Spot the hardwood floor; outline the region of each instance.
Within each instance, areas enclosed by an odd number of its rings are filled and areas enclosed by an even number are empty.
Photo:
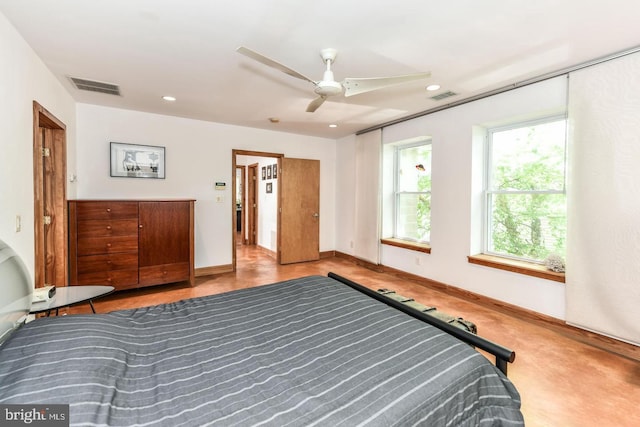
[[[509,376],[521,393],[523,403],[522,410],[527,426],[640,426],[640,362],[619,356],[574,340],[557,332],[449,295],[413,282],[382,273],[377,273],[341,258],[329,258],[313,262],[280,266],[262,252],[247,246],[237,246],[237,272],[197,278],[195,288],[181,283],[116,293],[93,302],[97,311],[102,312],[152,305],[261,285],[311,274],[325,275],[331,271],[374,289],[385,287],[425,304],[434,306],[443,311],[463,317],[476,323],[479,335],[516,350],[516,361],[509,366]],[[87,304],[69,309],[69,313],[87,313],[91,310]]]

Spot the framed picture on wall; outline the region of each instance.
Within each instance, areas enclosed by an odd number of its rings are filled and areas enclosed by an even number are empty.
[[[262,169],[262,180],[265,180],[266,178],[266,167],[263,166]]]
[[[266,183],[266,193],[272,193],[272,184],[273,183],[270,182]]]
[[[165,179],[165,148],[160,146],[139,145],[115,142],[110,142],[110,177],[117,177],[142,178],[148,178]]]
[[[277,177],[277,164],[273,164],[272,167],[272,176],[275,180]]]
[[[271,165],[267,165],[269,166],[266,166],[266,173],[267,179],[271,179],[272,177],[272,169]]]

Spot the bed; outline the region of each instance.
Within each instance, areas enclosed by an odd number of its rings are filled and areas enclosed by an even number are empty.
[[[185,300],[174,303],[108,313],[41,318],[23,325],[13,324],[0,347],[0,404],[69,404],[70,425],[111,426],[260,426],[356,426],[523,425],[519,393],[506,375],[471,346],[441,330],[357,290],[334,275],[311,276],[215,295]]]

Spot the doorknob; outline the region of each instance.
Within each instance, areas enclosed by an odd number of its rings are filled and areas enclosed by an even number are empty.
[[[314,213],[312,216],[315,218],[318,218],[319,216],[319,214],[318,213]]]

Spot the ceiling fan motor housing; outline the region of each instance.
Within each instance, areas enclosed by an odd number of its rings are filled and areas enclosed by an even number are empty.
[[[322,96],[331,96],[340,94],[344,90],[341,84],[337,82],[333,81],[323,81],[318,83],[318,85],[315,90],[315,93]]]
[[[326,72],[323,80],[317,83],[317,85],[315,89],[315,93],[322,96],[329,96],[336,95],[342,93],[343,89],[341,83],[337,82],[331,78],[332,79],[326,79]]]

